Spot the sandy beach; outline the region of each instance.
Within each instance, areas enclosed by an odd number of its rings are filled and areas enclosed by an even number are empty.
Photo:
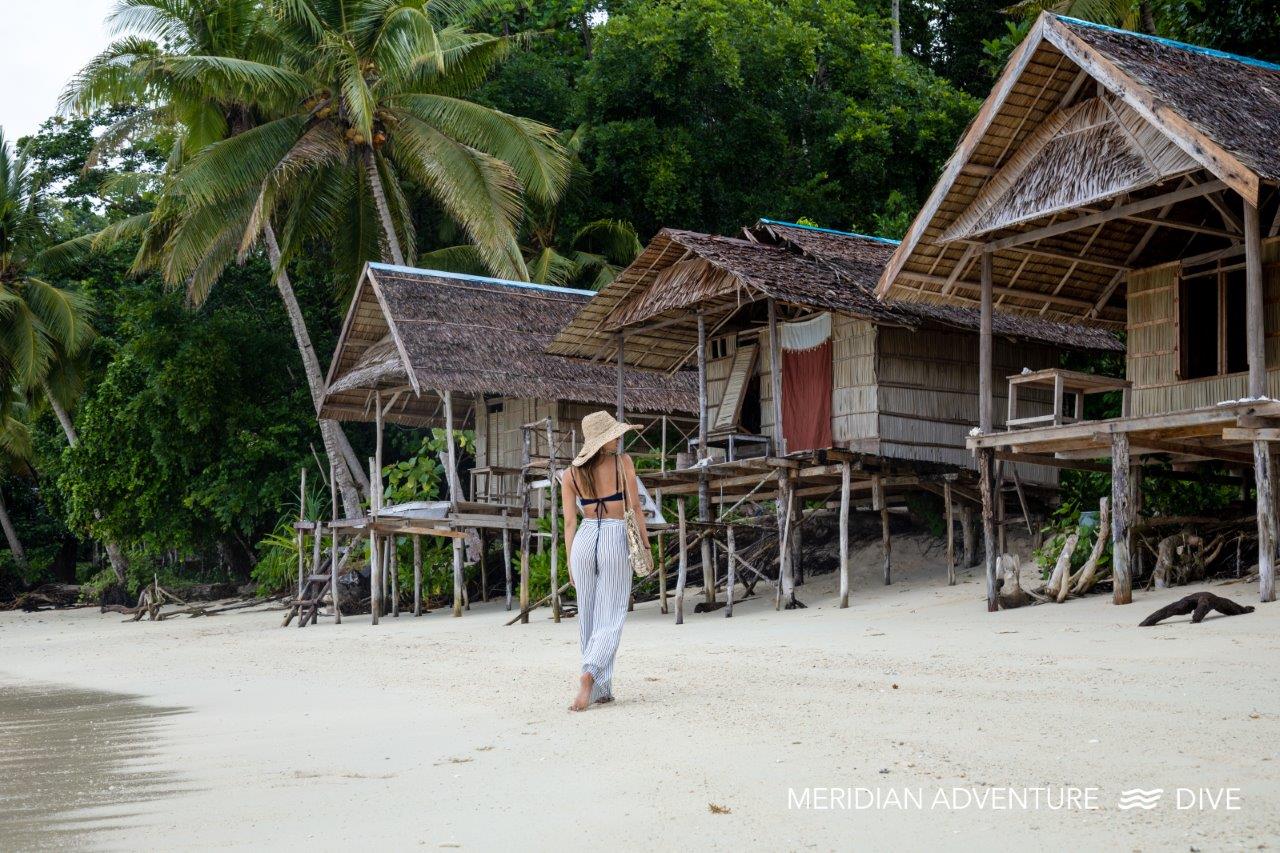
[[[1191,626],[1186,616],[1149,630],[1134,627],[1150,610],[1201,587],[1136,593],[1133,606],[1114,607],[1105,596],[987,615],[977,573],[962,572],[959,586],[946,587],[940,557],[918,538],[898,543],[895,584],[877,585],[877,549],[858,551],[851,608],[837,610],[834,576],[815,577],[799,591],[809,609],[778,613],[762,597],[739,604],[734,616],[691,614],[679,628],[651,602],[636,607],[624,635],[613,704],[576,716],[566,711],[577,663],[577,623],[553,624],[544,609],[526,626],[505,627],[502,603],[477,604],[460,620],[443,611],[370,625],[368,616],[301,630],[280,628],[276,611],[127,624],[95,610],[0,615],[0,727],[7,781],[0,792],[0,847],[346,848],[560,849],[567,845],[638,849],[983,849],[1178,850],[1260,849],[1280,842],[1280,697],[1273,665],[1280,648],[1280,606]],[[1163,790],[1155,809],[1119,808],[1120,792],[1134,788]],[[111,718],[116,745],[105,756],[90,736],[96,717]],[[1242,603],[1254,603],[1254,586],[1212,586]],[[1010,791],[1042,791],[1039,809],[1008,801]],[[1065,788],[1084,792],[1077,808],[1057,808]]]

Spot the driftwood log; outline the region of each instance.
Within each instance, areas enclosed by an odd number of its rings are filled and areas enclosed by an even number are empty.
[[[1172,616],[1192,614],[1191,624],[1199,624],[1209,612],[1216,611],[1226,616],[1247,614],[1254,611],[1254,607],[1241,605],[1231,600],[1218,596],[1206,591],[1202,591],[1182,598],[1154,612],[1138,624],[1142,627],[1151,627]]]

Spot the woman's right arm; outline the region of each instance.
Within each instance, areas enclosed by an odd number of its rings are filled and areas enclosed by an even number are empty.
[[[576,488],[576,481],[572,474],[572,469],[565,469],[561,484],[561,507],[564,524],[565,552],[566,563],[568,563],[572,550],[572,544],[575,537],[578,520],[576,501],[578,496]],[[572,573],[569,573],[569,582],[573,583]]]

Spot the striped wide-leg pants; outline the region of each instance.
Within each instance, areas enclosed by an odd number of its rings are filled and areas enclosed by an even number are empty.
[[[594,680],[591,702],[612,698],[612,681],[614,661],[627,611],[631,585],[631,569],[629,563],[625,523],[619,519],[587,519],[582,521],[573,540],[570,567],[576,588],[582,659],[582,672],[591,674]]]

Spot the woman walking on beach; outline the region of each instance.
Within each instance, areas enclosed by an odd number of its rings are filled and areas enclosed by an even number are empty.
[[[628,507],[633,510],[645,549],[649,545],[632,458],[621,452],[621,437],[636,426],[619,422],[605,411],[597,411],[582,419],[583,447],[564,477],[562,493],[566,551],[569,555],[570,579],[576,590],[582,659],[579,690],[569,709],[582,712],[592,704],[612,701],[613,665],[627,611],[632,577],[624,512]],[[579,524],[578,509],[584,517]]]

